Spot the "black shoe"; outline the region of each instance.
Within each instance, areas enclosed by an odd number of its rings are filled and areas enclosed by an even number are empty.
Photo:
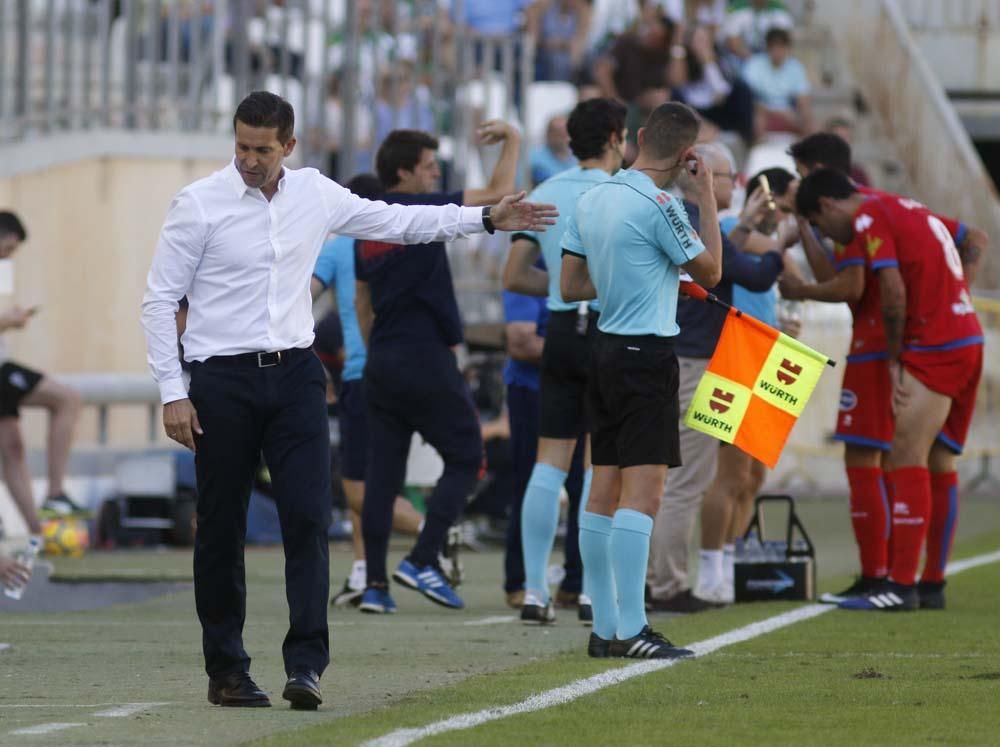
[[[693,656],[694,652],[688,649],[676,647],[661,634],[653,631],[648,624],[634,637],[624,640],[615,639],[610,642],[608,656],[612,657],[646,659],[674,659]]]
[[[44,518],[57,518],[64,517],[91,518],[92,512],[87,508],[78,504],[64,492],[54,496],[47,498],[41,506],[40,513]]]
[[[920,600],[916,585],[905,585],[892,582],[885,582],[881,587],[861,596],[851,597],[846,599],[837,606],[841,609],[864,611],[903,612],[918,610],[920,606]]]
[[[351,587],[349,577],[345,582],[341,590],[334,595],[331,599],[330,605],[336,607],[349,605],[356,608],[360,605],[362,596],[365,590],[365,587],[357,588]]]
[[[588,595],[581,593],[578,599],[578,606],[577,610],[579,622],[587,626],[592,626],[593,622],[593,610],[592,603]]]
[[[308,670],[300,670],[291,672],[282,694],[283,699],[290,701],[292,710],[315,710],[322,703],[322,699],[319,684],[319,677],[315,672]]]
[[[922,609],[941,610],[945,609],[945,604],[944,587],[946,582],[926,582],[922,581],[917,584],[917,589],[919,597],[919,607]]]
[[[520,619],[524,624],[538,624],[542,625],[553,624],[556,620],[553,601],[551,598],[545,603],[534,594],[528,592],[525,596],[523,604],[521,608]]]
[[[850,587],[836,593],[825,593],[820,596],[818,602],[825,604],[839,604],[849,598],[863,596],[880,589],[885,585],[887,579],[883,577],[873,577],[859,576]]]
[[[690,588],[665,599],[651,598],[647,604],[647,609],[653,612],[666,612],[682,614],[690,614],[724,607],[722,604],[702,599],[694,595]]]
[[[588,656],[592,658],[609,658],[609,650],[611,642],[600,637],[596,634],[592,632],[589,637],[588,648]]]
[[[238,672],[222,677],[210,679],[207,700],[214,705],[230,707],[270,707],[271,703],[266,693],[261,690],[247,672]]]

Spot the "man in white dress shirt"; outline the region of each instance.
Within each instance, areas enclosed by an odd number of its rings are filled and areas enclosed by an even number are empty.
[[[166,435],[196,452],[198,498],[194,572],[196,605],[202,629],[209,702],[229,706],[270,706],[269,698],[249,677],[250,659],[242,643],[246,591],[243,553],[247,506],[253,476],[262,452],[271,473],[283,533],[290,627],[282,648],[288,680],[282,696],[296,709],[314,709],[322,702],[318,681],[329,661],[327,610],[329,571],[327,530],[330,520],[330,470],[324,370],[309,348],[314,340],[309,281],[321,246],[329,233],[407,244],[446,240],[488,230],[539,230],[555,222],[555,207],[524,202],[524,193],[508,196],[492,208],[405,206],[361,199],[313,169],[284,169],[283,162],[295,148],[293,108],[283,99],[267,92],[253,92],[242,101],[234,115],[235,159],[227,167],[186,187],[174,198],[164,223],[148,277],[142,316],[152,373],[160,388]],[[175,318],[179,299],[186,295],[190,304],[182,345],[191,367],[190,392],[184,386],[177,349]]]

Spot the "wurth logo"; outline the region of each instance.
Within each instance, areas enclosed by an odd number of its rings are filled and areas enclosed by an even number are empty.
[[[716,386],[711,397],[709,405],[711,410],[719,414],[724,414],[730,410],[735,397],[733,393],[727,392]]]
[[[783,359],[776,373],[776,377],[783,385],[790,386],[795,384],[802,371],[802,366],[793,363],[787,359]]]

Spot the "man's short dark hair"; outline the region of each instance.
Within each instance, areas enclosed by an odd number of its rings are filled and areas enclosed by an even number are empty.
[[[284,145],[292,138],[294,129],[294,111],[291,105],[284,99],[277,95],[267,91],[254,91],[245,97],[236,109],[233,120],[234,132],[238,121],[248,126],[258,128],[277,128],[277,140]]]
[[[570,139],[570,148],[574,156],[579,160],[598,158],[602,155],[612,135],[617,134],[620,138],[625,127],[627,109],[623,104],[615,100],[604,98],[596,98],[578,103],[569,116],[567,123],[567,129]]]
[[[399,183],[398,171],[401,169],[411,171],[418,165],[424,149],[438,151],[439,143],[435,137],[424,131],[404,129],[398,129],[390,132],[380,146],[376,156],[376,172],[384,188],[391,189]]]
[[[773,45],[781,45],[790,47],[792,43],[792,38],[790,32],[784,28],[776,27],[772,27],[765,33],[765,47],[769,48]]]
[[[858,191],[847,175],[832,168],[821,168],[809,174],[799,185],[796,196],[796,212],[804,217],[808,218],[820,211],[820,199],[824,197],[835,199],[847,199]]]
[[[375,174],[367,173],[360,173],[350,178],[344,186],[354,194],[359,197],[372,200],[380,197],[383,191],[381,183],[379,179]]]
[[[696,139],[700,125],[698,117],[692,108],[677,102],[669,102],[659,106],[651,113],[644,126],[643,149],[648,150],[650,156],[657,159],[662,159],[676,156],[683,150],[692,146]]]
[[[797,177],[785,169],[777,167],[762,170],[749,179],[746,185],[746,193],[749,197],[760,185],[762,176],[766,177],[770,186],[773,195],[782,196],[786,194],[791,184]]]
[[[795,160],[801,162],[811,169],[818,167],[832,168],[847,174],[851,167],[851,147],[843,138],[835,134],[827,132],[819,132],[805,138],[791,146],[788,152]]]
[[[13,234],[22,242],[26,240],[27,234],[25,227],[19,218],[15,213],[8,211],[0,211],[0,236]]]

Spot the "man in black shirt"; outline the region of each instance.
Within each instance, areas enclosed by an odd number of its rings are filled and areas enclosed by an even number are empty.
[[[438,557],[448,530],[460,514],[475,485],[484,455],[477,413],[452,350],[463,341],[462,326],[444,243],[440,242],[412,246],[358,240],[356,247],[357,306],[359,323],[368,345],[365,379],[369,416],[368,453],[362,523],[367,563],[367,588],[359,605],[363,612],[390,613],[397,609],[388,591],[386,560],[393,503],[402,488],[412,435],[417,432],[442,455],[445,470],[428,501],[425,523],[414,547],[392,575],[394,579],[444,606],[459,609],[465,605],[438,568]],[[376,158],[377,173],[386,190],[382,199],[390,204],[431,205],[459,204],[486,205],[513,191],[520,137],[511,124],[495,121],[481,126],[479,133],[483,142],[504,142],[488,188],[451,193],[435,192],[440,174],[436,157],[438,141],[427,133],[411,130],[394,130],[381,145]]]

